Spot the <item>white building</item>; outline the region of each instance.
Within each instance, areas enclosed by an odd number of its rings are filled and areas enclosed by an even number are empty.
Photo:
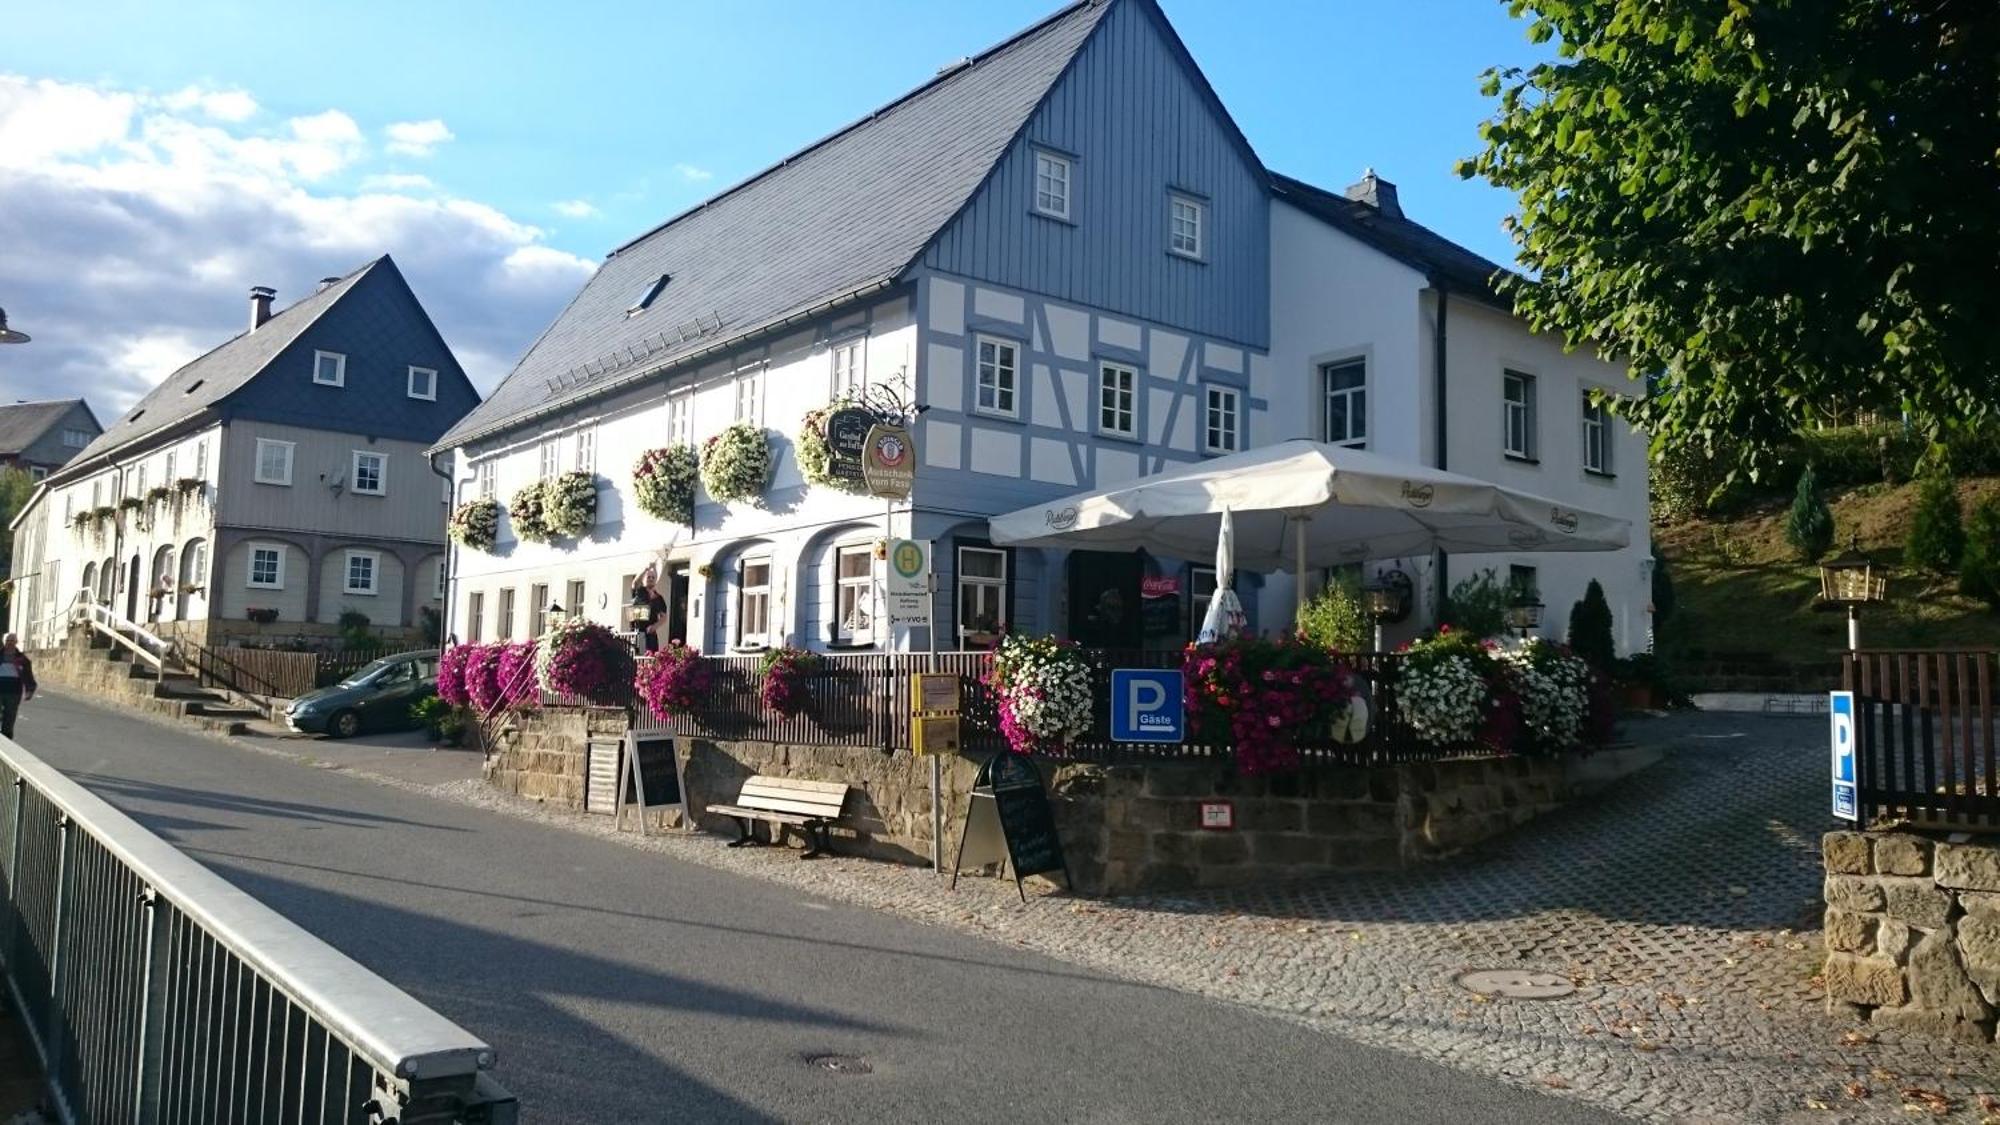
[[[1619,371],[1528,334],[1489,287],[1495,267],[1404,218],[1379,180],[1371,203],[1322,192],[1265,170],[1153,0],[1083,0],[617,250],[488,400],[437,443],[460,466],[455,495],[509,501],[522,486],[577,468],[597,476],[598,522],[577,540],[525,543],[505,519],[491,551],[454,549],[449,631],[466,642],[533,636],[551,603],[620,625],[633,577],[657,562],[670,632],[711,653],[792,644],[823,650],[924,647],[923,630],[890,635],[879,625],[876,543],[889,533],[936,543],[938,646],[981,644],[998,628],[1053,632],[1109,648],[1179,647],[1198,624],[1214,579],[1205,559],[995,548],[985,539],[987,517],[1257,444],[1303,436],[1349,441],[1413,461],[1502,480],[1574,505],[1634,519],[1640,542],[1616,555],[1449,560],[1450,574],[1532,565],[1554,629],[1590,575],[1603,580],[1629,649],[1645,641],[1645,457],[1623,423],[1586,421],[1582,387],[1618,384]],[[921,405],[916,494],[895,506],[806,484],[796,458],[801,417],[848,390],[881,382]],[[701,495],[691,528],[652,519],[633,504],[631,468],[645,450],[705,441],[739,420],[765,428],[778,459],[760,502],[723,504]],[[1238,593],[1264,628],[1291,618],[1290,581],[1241,574]],[[1501,451],[1508,387],[1528,396],[1514,413],[1520,458]],[[1425,585],[1431,560],[1391,562]],[[1599,440],[1606,459],[1586,473],[1582,448]]]

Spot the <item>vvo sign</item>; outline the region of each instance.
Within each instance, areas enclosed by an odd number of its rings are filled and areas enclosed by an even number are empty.
[[[1856,718],[1854,693],[1847,691],[1830,692],[1829,712],[1831,719],[1831,786],[1832,812],[1835,817],[1851,821],[1858,821],[1856,773]]]
[[[1115,669],[1111,676],[1111,739],[1120,742],[1177,743],[1185,741],[1183,674],[1179,671],[1140,669]]]

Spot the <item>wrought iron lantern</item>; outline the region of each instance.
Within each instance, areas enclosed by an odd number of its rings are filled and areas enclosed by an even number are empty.
[[[1848,621],[1850,651],[1860,648],[1859,615],[1861,606],[1886,600],[1887,574],[1877,570],[1871,558],[1859,550],[1857,536],[1851,536],[1848,548],[1820,564],[1822,602],[1826,607],[1845,611]]]
[[[1374,624],[1373,647],[1378,653],[1384,649],[1384,625],[1407,619],[1413,594],[1413,587],[1408,576],[1401,571],[1392,569],[1377,575],[1377,580],[1362,589],[1363,607]]]
[[[1505,610],[1505,620],[1508,627],[1518,633],[1524,641],[1531,632],[1539,628],[1543,618],[1544,604],[1530,592],[1517,593]]]

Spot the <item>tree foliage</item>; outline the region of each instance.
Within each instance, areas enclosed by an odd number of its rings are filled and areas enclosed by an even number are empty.
[[[1497,637],[1506,633],[1506,614],[1514,593],[1499,579],[1495,570],[1487,568],[1455,584],[1446,600],[1442,620],[1454,629],[1478,638]]]
[[[1965,545],[1961,507],[1954,480],[1947,475],[1933,474],[1921,480],[1905,548],[1905,563],[1933,573],[1942,574],[1955,570]]]
[[[1959,566],[1959,586],[1962,593],[1981,600],[1994,610],[2000,611],[2000,498],[1988,497],[1973,508],[1966,530],[1966,538]]]
[[[1485,147],[1459,170],[1520,194],[1520,214],[1509,223],[1523,264],[1539,279],[1503,282],[1532,325],[1623,358],[1653,383],[1629,412],[1664,448],[1688,443],[1757,473],[1813,407],[1907,413],[1921,436],[1935,441],[2000,412],[2000,188],[2000,5],[1965,0],[1510,0],[1535,41],[1558,43],[1557,59],[1531,68],[1488,71],[1484,88],[1499,106],[1480,131]]]
[[[1334,581],[1308,601],[1299,619],[1299,632],[1307,638],[1333,651],[1347,653],[1368,651],[1372,648],[1373,628],[1357,584],[1351,581]]]
[[[1599,582],[1593,578],[1588,584],[1584,597],[1573,605],[1569,616],[1567,641],[1571,649],[1597,670],[1608,673],[1616,657],[1615,641],[1613,635],[1614,618],[1605,594]]]
[[[1787,541],[1797,552],[1802,562],[1816,563],[1831,546],[1835,533],[1832,513],[1820,491],[1814,469],[1809,465],[1800,476],[1792,506],[1787,516],[1784,529]]]

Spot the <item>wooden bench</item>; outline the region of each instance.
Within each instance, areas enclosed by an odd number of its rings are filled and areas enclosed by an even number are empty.
[[[756,775],[745,780],[734,805],[709,805],[706,811],[735,818],[741,836],[727,846],[734,847],[764,843],[754,837],[753,823],[762,820],[772,825],[772,843],[782,842],[785,826],[799,827],[805,832],[808,846],[801,859],[812,859],[831,851],[828,827],[842,817],[849,786],[843,783],[802,780]]]

